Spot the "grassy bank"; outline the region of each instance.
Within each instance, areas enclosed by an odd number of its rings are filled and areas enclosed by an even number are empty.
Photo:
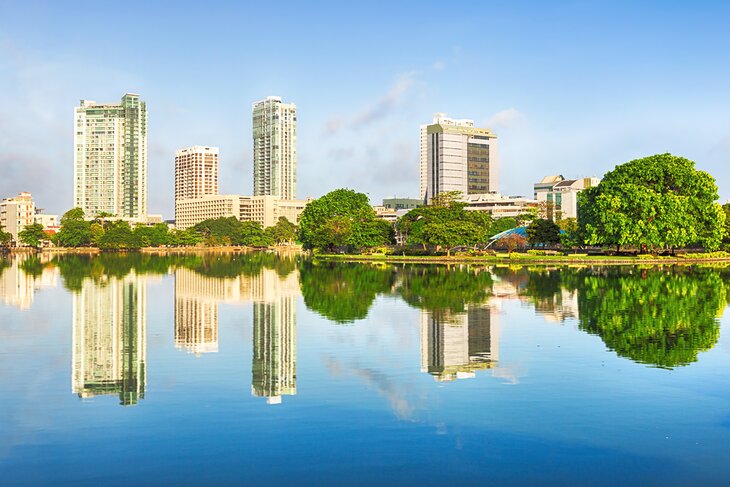
[[[730,257],[694,257],[650,256],[591,256],[583,254],[563,255],[534,255],[519,253],[506,254],[501,254],[485,256],[469,256],[465,255],[445,256],[404,256],[376,254],[372,255],[326,254],[317,254],[316,257],[325,260],[349,262],[378,262],[401,263],[437,263],[442,264],[465,263],[532,265],[549,264],[582,264],[586,265],[595,264],[631,265],[646,264],[686,264],[709,263],[730,263]]]

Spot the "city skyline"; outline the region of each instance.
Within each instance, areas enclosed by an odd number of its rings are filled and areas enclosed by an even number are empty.
[[[298,197],[319,196],[340,186],[368,193],[374,203],[387,196],[418,197],[419,188],[417,128],[437,112],[471,119],[499,135],[502,193],[530,196],[533,182],[557,170],[569,178],[600,176],[617,164],[648,154],[670,152],[686,156],[717,178],[722,202],[730,196],[730,127],[724,115],[730,104],[724,95],[730,71],[720,60],[730,43],[720,34],[728,6],[707,2],[700,8],[679,4],[614,4],[607,6],[564,4],[517,6],[475,6],[471,16],[449,11],[435,19],[407,4],[389,7],[388,16],[355,6],[306,11],[291,3],[283,27],[302,41],[296,45],[273,39],[266,55],[241,48],[260,36],[263,26],[253,26],[244,32],[236,28],[239,20],[259,10],[218,3],[211,7],[220,27],[193,42],[176,33],[176,27],[194,14],[183,5],[163,23],[150,28],[162,7],[153,5],[135,28],[139,37],[120,47],[118,56],[107,56],[103,46],[89,46],[80,34],[62,28],[64,18],[90,23],[110,15],[111,10],[80,11],[50,4],[41,7],[13,4],[0,21],[0,52],[7,61],[0,71],[0,94],[7,109],[0,123],[0,164],[7,173],[0,183],[0,194],[11,195],[28,190],[50,213],[61,213],[72,206],[73,150],[70,110],[80,99],[115,100],[124,92],[140,92],[149,107],[149,213],[174,214],[174,182],[172,164],[176,148],[207,143],[221,148],[221,194],[248,194],[252,185],[251,102],[275,94],[296,102],[302,118],[298,126]],[[207,55],[212,70],[179,79],[158,60],[181,61]],[[377,24],[379,35],[366,44],[361,40]],[[449,39],[431,33],[445,29],[450,33]],[[340,21],[357,16],[356,27]],[[86,61],[92,56],[99,61],[92,66]],[[402,26],[398,18],[414,20]],[[312,16],[306,25],[297,19]]]

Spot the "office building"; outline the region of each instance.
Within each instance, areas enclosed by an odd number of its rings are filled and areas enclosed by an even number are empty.
[[[14,242],[18,245],[19,239],[19,234],[26,226],[34,224],[36,211],[34,202],[30,193],[23,192],[14,197],[3,199],[0,203],[0,225],[2,225],[3,231],[7,232],[11,234]]]
[[[118,395],[121,405],[133,405],[144,398],[146,382],[146,286],[144,279],[132,273],[122,279],[111,277],[105,282],[98,282],[90,278],[84,280],[80,291],[73,296],[72,322],[72,391],[82,399],[99,395]]]
[[[104,213],[132,221],[144,222],[147,214],[147,114],[145,102],[141,101],[139,95],[126,93],[120,103],[99,103],[81,99],[80,106],[75,109],[74,147],[75,151],[74,174],[74,207],[82,208],[87,218]]]
[[[196,146],[177,150],[175,158],[175,193],[176,215],[177,219],[177,202],[181,200],[197,199],[206,195],[218,195],[218,177],[219,149],[215,147]]]
[[[514,218],[530,210],[538,207],[538,201],[520,196],[507,196],[496,193],[487,193],[485,194],[474,194],[463,196],[460,200],[468,205],[464,208],[468,211],[488,211],[493,218],[509,217]]]
[[[292,103],[283,103],[280,97],[272,96],[253,104],[253,179],[254,185],[253,192],[254,196],[273,196],[286,200],[296,200],[296,173],[297,165],[296,142],[296,105]]]
[[[539,204],[544,202],[549,205],[546,217],[555,220],[565,218],[577,218],[577,194],[587,188],[596,186],[600,183],[600,179],[596,177],[589,177],[570,180],[566,180],[562,175],[553,175],[544,177],[539,183],[534,183],[534,195],[535,199]]]
[[[472,120],[454,120],[446,118],[443,114],[437,114],[433,124],[426,126],[425,158],[423,137],[421,141],[421,178],[425,173],[426,183],[425,188],[421,185],[425,200],[429,203],[440,193],[456,191],[464,195],[492,193],[498,192],[498,157],[496,135],[488,129],[474,127]]]

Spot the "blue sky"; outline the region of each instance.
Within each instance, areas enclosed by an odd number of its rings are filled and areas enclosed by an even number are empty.
[[[502,193],[531,195],[533,183],[548,174],[561,173],[567,177],[599,175],[632,158],[668,151],[691,159],[717,178],[722,203],[730,197],[730,34],[727,30],[730,6],[721,2],[467,2],[256,2],[249,4],[229,2],[21,2],[0,0],[0,197],[26,190],[34,193],[38,205],[60,214],[72,205],[73,109],[80,99],[116,102],[124,92],[139,92],[147,102],[149,123],[149,212],[173,216],[174,149],[195,144],[220,146],[220,192],[250,194],[252,190],[251,103],[272,94],[298,105],[298,197],[318,196],[338,187],[350,187],[369,194],[373,203],[387,196],[418,196],[418,128],[439,111],[493,128],[500,140]]]

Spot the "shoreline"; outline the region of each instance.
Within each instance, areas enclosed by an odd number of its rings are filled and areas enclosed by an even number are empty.
[[[333,261],[371,263],[375,262],[394,263],[443,264],[474,264],[531,265],[571,264],[586,265],[630,265],[657,264],[686,265],[706,263],[726,263],[730,265],[730,257],[702,258],[689,258],[667,257],[647,259],[628,256],[623,257],[603,256],[581,256],[577,257],[559,256],[527,256],[520,254],[516,257],[481,256],[477,257],[465,256],[400,256],[368,255],[326,254],[315,254],[314,257],[322,260]]]

